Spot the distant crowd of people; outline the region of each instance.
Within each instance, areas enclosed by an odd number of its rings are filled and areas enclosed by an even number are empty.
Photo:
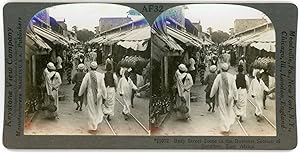
[[[127,121],[130,117],[131,108],[134,108],[133,101],[136,93],[140,91],[141,87],[137,87],[137,74],[133,72],[134,68],[123,68],[118,72],[114,72],[113,66],[115,65],[112,57],[110,54],[105,62],[105,73],[102,73],[97,70],[99,67],[96,61],[97,54],[91,52],[87,58],[83,53],[79,52],[64,56],[67,58],[61,58],[59,54],[56,59],[57,63],[49,62],[44,70],[43,75],[45,94],[45,99],[43,109],[47,118],[54,119],[59,119],[58,113],[59,109],[59,92],[62,81],[62,77],[65,72],[67,83],[71,83],[74,84],[73,88],[73,100],[76,105],[76,110],[82,111],[82,106],[85,105],[88,113],[88,131],[92,134],[96,134],[98,124],[103,121],[104,116],[109,122],[115,111],[114,106],[117,93],[120,96],[123,103],[123,108],[122,113]],[[76,67],[76,71],[72,76],[73,64]],[[65,65],[66,69],[63,69]]]
[[[256,109],[254,115],[259,123],[262,120],[263,112],[265,105],[266,96],[275,91],[275,87],[270,88],[268,82],[264,81],[264,77],[268,77],[267,69],[254,69],[252,74],[254,78],[250,81],[249,77],[246,70],[246,61],[244,56],[241,56],[235,67],[236,58],[232,59],[234,55],[229,51],[223,50],[219,56],[211,51],[205,55],[197,52],[196,55],[192,55],[188,65],[184,64],[179,64],[177,71],[175,73],[176,86],[177,90],[176,95],[176,102],[175,109],[178,119],[191,120],[191,114],[190,116],[191,108],[190,104],[191,98],[191,87],[196,83],[197,71],[199,71],[200,82],[202,85],[206,85],[205,91],[206,103],[209,106],[208,111],[215,112],[216,107],[220,114],[222,134],[228,135],[232,124],[234,123],[237,117],[241,123],[246,116],[247,104],[248,99],[254,102]],[[205,75],[204,73],[207,67],[209,68],[209,73]],[[237,67],[237,74],[228,71],[231,69],[235,72]]]

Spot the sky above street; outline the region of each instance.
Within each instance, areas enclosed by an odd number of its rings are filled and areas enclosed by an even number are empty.
[[[263,13],[258,10],[248,7],[238,5],[218,4],[193,4],[191,5],[186,5],[188,9],[185,10],[185,17],[189,19],[193,22],[197,22],[200,20],[202,27],[203,31],[206,31],[208,27],[212,27],[213,31],[221,30],[227,32],[229,32],[229,28],[233,28],[235,19],[245,19],[260,18],[264,18],[270,21],[268,17]]]
[[[49,8],[49,15],[57,20],[65,19],[65,21],[67,25],[69,31],[75,24],[78,28],[78,30],[79,30],[84,28],[94,32],[95,28],[94,27],[99,25],[99,21],[100,17],[126,17],[128,12],[130,8],[125,6],[110,4],[100,4],[92,3],[86,4],[80,3],[82,4],[72,4],[60,5],[52,7]]]
[[[200,20],[204,32],[208,27],[212,27],[213,31],[221,30],[225,32],[229,32],[229,28],[233,28],[234,20],[236,19],[265,18],[269,21],[268,17],[264,14],[258,10],[248,7],[238,5],[220,4],[194,4],[190,5],[186,5],[188,9],[185,9],[185,17],[189,19],[193,22],[197,22]],[[56,19],[59,20],[65,19],[67,25],[69,30],[75,25],[80,29],[86,28],[87,29],[93,31],[95,30],[95,26],[99,25],[99,19],[102,17],[126,17],[127,13],[130,9],[129,7],[125,6],[110,4],[84,3],[86,4],[80,3],[82,4],[70,4],[54,6],[49,8],[49,14]]]

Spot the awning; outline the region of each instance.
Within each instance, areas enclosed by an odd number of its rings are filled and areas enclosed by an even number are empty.
[[[269,30],[267,31],[266,31],[259,33],[254,36],[251,37],[243,42],[244,46],[246,44],[250,44],[254,42],[272,43],[276,42],[275,41],[275,31],[273,30]]]
[[[121,36],[127,34],[124,32],[120,32],[122,33],[114,33],[106,35],[100,36],[103,37],[96,42],[99,44],[111,45],[118,42],[120,40],[111,40],[113,39]]]
[[[268,52],[275,52],[276,50],[275,42],[273,43],[266,43],[260,42],[256,42],[251,44],[250,45],[250,46],[258,49],[259,50],[264,50]]]
[[[31,32],[26,32],[26,36],[30,39],[33,40],[38,47],[39,48],[46,49],[44,50],[50,51],[51,49],[51,47],[41,38],[37,35]]]
[[[67,39],[63,36],[52,31],[48,29],[42,28],[34,25],[33,27],[33,31],[40,36],[50,41],[54,44],[61,44],[67,46],[68,46],[68,44]]]
[[[167,48],[171,51],[176,51],[180,52],[180,54],[184,52],[183,48],[171,37],[164,34],[159,34],[155,31],[157,30],[152,29],[152,34],[153,34],[163,41],[166,45],[166,49]]]
[[[265,31],[252,36],[248,38],[241,43],[242,47],[243,46],[251,45],[249,46],[254,47],[260,50],[264,50],[268,52],[275,52],[276,49],[275,44],[276,44],[275,39],[275,31],[273,30],[267,30],[269,31]]]
[[[136,51],[144,51],[146,50],[148,45],[148,41],[143,40],[141,41],[120,41],[116,44],[119,45],[127,49],[131,49],[130,48]]]
[[[171,28],[172,27],[167,27],[167,34],[168,34],[175,39],[179,40],[180,41],[186,45],[186,46],[190,46],[192,45],[198,47],[202,47],[201,43],[202,44],[203,42],[199,39],[197,37],[193,36],[190,34],[186,32]]]
[[[264,50],[268,52],[275,52],[276,48],[275,46],[276,42],[275,37],[275,32],[272,28],[272,30],[269,30],[257,33],[247,35],[230,39],[224,42],[223,45],[227,45],[230,44],[240,46],[246,46],[251,45],[249,46],[254,47],[260,50]]]
[[[118,41],[117,45],[119,45],[123,47],[128,49],[130,48],[137,51],[144,51],[147,49],[149,38],[150,40],[151,34],[151,28],[150,26],[146,26],[146,27],[135,29],[134,29],[116,37],[110,40],[111,41]]]
[[[71,38],[68,40],[69,44],[76,44],[80,42],[81,41]],[[68,38],[67,37],[67,39],[68,39]]]
[[[171,37],[160,31],[159,32],[154,29],[152,29],[151,34],[152,32],[151,44],[152,42],[151,50],[152,48],[151,58],[157,60],[155,61],[160,61],[162,57],[167,56],[181,56],[184,51],[182,47]]]
[[[94,38],[87,42],[90,44],[96,43],[104,39],[104,37],[103,36],[99,36],[99,37]]]
[[[201,44],[206,45],[211,45],[216,44],[214,42],[209,39],[205,37],[203,43]]]
[[[222,43],[222,45],[225,45],[223,46],[227,45],[231,45],[235,42],[239,40],[239,37],[237,37],[229,39]]]

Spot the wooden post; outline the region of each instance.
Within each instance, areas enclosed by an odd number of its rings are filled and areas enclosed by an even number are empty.
[[[32,55],[32,63],[31,61],[32,69],[32,84],[35,88],[36,84],[36,55]]]
[[[164,81],[166,91],[168,91],[168,81],[169,83],[168,78],[168,56],[164,56],[163,60],[164,60],[163,64],[164,70],[164,75],[165,83]]]

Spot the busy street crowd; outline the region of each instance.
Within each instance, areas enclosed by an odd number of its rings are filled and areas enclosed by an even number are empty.
[[[120,62],[131,57],[124,56],[121,61],[116,62],[110,53],[104,62],[98,57],[96,52],[89,48],[87,52],[85,52],[79,48],[73,48],[68,51],[64,50],[61,55],[59,53],[56,57],[56,62],[48,62],[43,72],[43,82],[42,87],[44,100],[40,107],[40,112],[41,116],[51,122],[60,119],[61,110],[60,106],[62,101],[64,101],[63,97],[71,96],[66,94],[72,93],[72,100],[74,103],[74,110],[79,111],[87,111],[87,120],[81,122],[85,122],[87,131],[91,134],[97,134],[98,125],[104,120],[110,121],[114,119],[115,112],[120,110],[115,110],[116,96],[120,97],[121,101],[124,105],[121,111],[125,121],[129,121],[131,111],[134,107],[134,98],[142,93],[145,88],[148,88],[150,84],[144,82],[144,77],[136,73],[134,67],[125,66]],[[61,86],[70,85],[68,88],[72,88],[73,92],[66,91],[66,89]]]
[[[264,118],[264,110],[266,110],[266,100],[268,96],[274,98],[275,84],[275,74],[271,67],[272,67],[271,61],[267,66],[257,66],[262,64],[256,61],[268,60],[272,61],[270,57],[257,57],[255,61],[251,63],[247,62],[245,56],[237,57],[234,50],[219,50],[215,48],[211,48],[204,51],[198,51],[194,54],[191,55],[187,62],[183,62],[179,65],[174,77],[176,84],[176,102],[174,109],[176,120],[183,120],[188,122],[193,120],[193,118],[199,118],[196,116],[192,116],[193,112],[200,111],[192,107],[194,102],[190,101],[195,99],[192,94],[203,96],[202,100],[207,104],[207,108],[200,108],[205,109],[209,112],[213,113],[217,111],[218,115],[218,128],[222,135],[229,135],[233,124],[234,124],[237,119],[241,124],[246,120],[246,115],[250,109],[247,105],[249,99],[255,106],[255,112],[249,117],[248,115],[247,119],[251,118],[255,118],[257,122],[261,122]],[[165,124],[174,124],[168,121],[167,120]],[[196,83],[201,88],[195,87]],[[165,130],[165,134],[172,134],[167,132]],[[199,120],[198,122],[204,123]]]

